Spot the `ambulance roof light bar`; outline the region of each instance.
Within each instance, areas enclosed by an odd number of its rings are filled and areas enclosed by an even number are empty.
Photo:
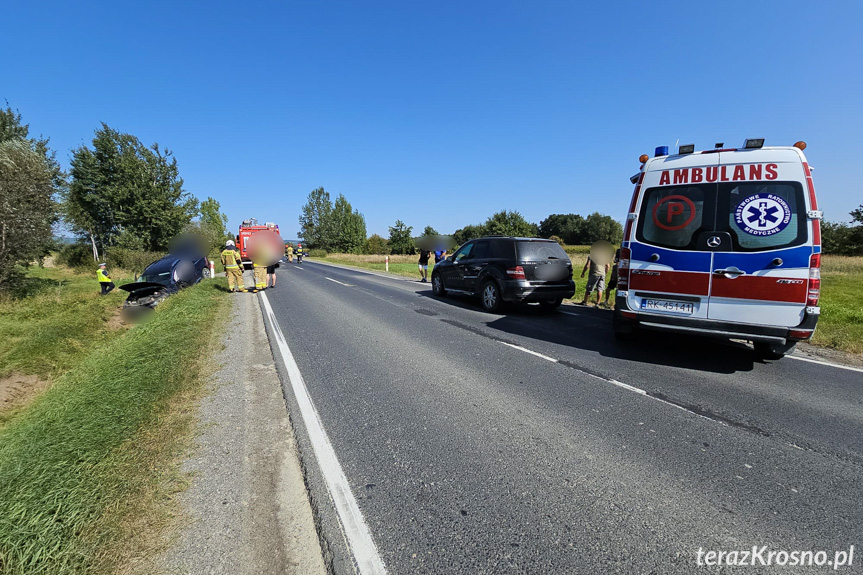
[[[657,146],[655,149],[655,156],[653,157],[667,156],[668,154],[668,146]]]
[[[763,147],[765,140],[764,138],[747,138],[744,142],[743,149],[759,149]]]
[[[687,145],[683,145],[679,146],[679,150],[678,153],[682,155],[683,154],[690,154],[694,153],[695,149],[695,145],[693,144],[689,144]]]

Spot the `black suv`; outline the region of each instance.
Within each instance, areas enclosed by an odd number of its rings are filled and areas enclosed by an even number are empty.
[[[443,296],[448,290],[459,291],[481,296],[483,306],[487,311],[496,312],[503,302],[538,302],[545,308],[552,309],[560,305],[563,298],[571,298],[575,292],[575,285],[572,279],[572,264],[567,254],[556,241],[534,238],[502,237],[477,238],[466,243],[443,261],[434,266],[432,276],[433,293],[437,296]]]

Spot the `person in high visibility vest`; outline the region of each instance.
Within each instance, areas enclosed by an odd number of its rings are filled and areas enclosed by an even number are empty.
[[[255,284],[255,288],[258,290],[266,289],[267,285],[267,266],[258,260],[255,260],[253,255],[253,263]],[[261,258],[260,253],[256,257]]]
[[[293,244],[290,243],[286,245],[285,251],[288,262],[292,262],[293,261],[293,257],[294,251]]]
[[[231,240],[226,241],[225,249],[221,253],[221,261],[224,266],[226,275],[228,279],[229,290],[232,292],[239,291],[245,288],[242,272],[241,254],[236,249],[234,242]]]
[[[111,279],[108,275],[106,269],[106,263],[100,263],[96,273],[97,273],[97,278],[100,284],[101,290],[100,295],[104,296],[105,295],[115,288],[115,284],[113,283]]]

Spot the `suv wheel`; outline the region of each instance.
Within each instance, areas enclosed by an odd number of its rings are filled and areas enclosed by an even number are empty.
[[[482,304],[485,310],[492,313],[498,311],[501,306],[500,290],[496,282],[492,280],[489,280],[482,284],[481,295]]]
[[[787,354],[792,352],[796,346],[796,342],[788,342],[785,344],[775,344],[764,342],[754,342],[754,350],[757,358],[762,359],[776,360],[781,359]]]
[[[557,298],[553,300],[544,301],[540,302],[540,305],[543,310],[552,310],[558,308],[562,302],[562,298]]]
[[[434,295],[440,297],[444,296],[446,294],[446,290],[444,286],[442,278],[440,273],[432,273],[432,290]]]

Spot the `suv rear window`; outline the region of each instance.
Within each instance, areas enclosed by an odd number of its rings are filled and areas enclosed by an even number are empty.
[[[732,183],[667,186],[648,189],[644,194],[636,234],[637,239],[646,243],[674,249],[696,249],[697,238],[704,231],[730,232],[734,251],[755,251],[788,247],[803,244],[807,240],[806,210],[802,187],[799,182],[741,182]]]
[[[516,242],[516,247],[519,261],[544,261],[550,259],[558,259],[565,260],[569,258],[566,253],[557,242],[523,241]]]

